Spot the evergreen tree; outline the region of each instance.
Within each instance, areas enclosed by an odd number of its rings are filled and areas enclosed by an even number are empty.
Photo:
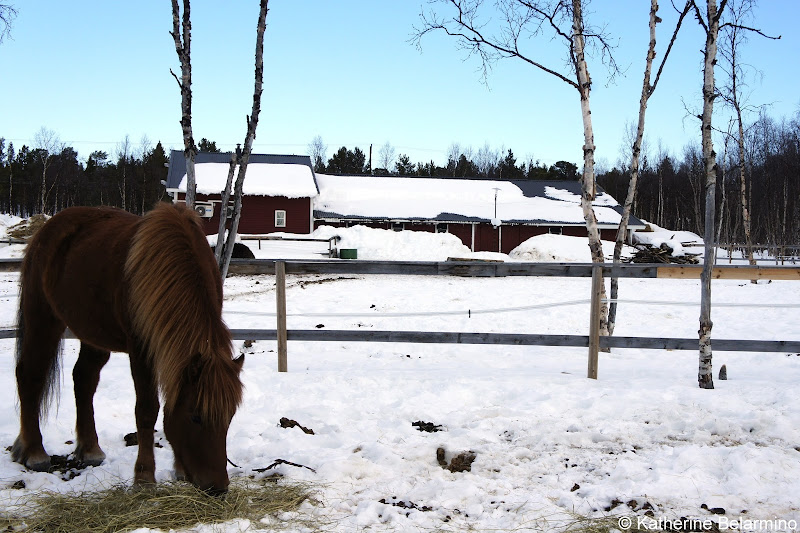
[[[558,161],[549,169],[550,179],[559,180],[570,180],[575,181],[579,179],[579,176],[577,170],[577,165],[566,161]]]
[[[329,159],[327,167],[327,172],[338,174],[353,174],[357,175],[365,173],[366,163],[366,156],[357,146],[352,152],[343,146]]]
[[[408,176],[413,174],[415,166],[410,160],[409,156],[405,154],[400,154],[397,159],[397,161],[395,164],[395,169],[397,174],[403,176]]]
[[[221,151],[217,147],[215,142],[211,141],[204,137],[198,142],[198,147],[199,151],[204,152],[218,153]]]
[[[321,156],[315,156],[313,164],[313,169],[315,173],[324,173],[327,171],[325,163]]]
[[[477,175],[477,169],[475,165],[471,160],[467,159],[466,155],[461,154],[458,159],[455,169],[454,176],[457,177],[473,177]]]
[[[511,149],[509,149],[506,156],[498,163],[499,178],[505,180],[520,179],[524,177],[524,169],[516,165],[516,159]]]

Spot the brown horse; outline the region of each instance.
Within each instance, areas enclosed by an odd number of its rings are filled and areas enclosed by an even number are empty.
[[[67,326],[82,343],[73,374],[77,416],[75,458],[90,465],[99,465],[106,457],[99,445],[95,426],[93,400],[101,370],[113,351],[128,353],[136,395],[135,414],[139,446],[134,475],[135,483],[155,483],[154,429],[159,409],[159,389],[164,402],[164,431],[174,451],[176,475],[211,493],[225,492],[229,482],[226,467],[226,438],[229,425],[243,395],[239,375],[244,357],[233,360],[231,334],[222,319],[222,283],[219,271],[193,209],[162,203],[142,218],[114,208],[69,207],[51,218],[30,241],[22,267],[16,369],[22,427],[12,449],[12,458],[33,470],[44,471],[50,467],[50,458],[43,446],[39,422],[47,407],[60,367],[58,359],[60,340]]]

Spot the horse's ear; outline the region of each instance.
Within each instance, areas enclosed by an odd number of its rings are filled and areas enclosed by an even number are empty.
[[[243,353],[238,357],[233,360],[233,361],[239,372],[240,372],[243,366],[245,358],[245,356]]]

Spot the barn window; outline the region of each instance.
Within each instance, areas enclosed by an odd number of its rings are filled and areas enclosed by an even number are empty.
[[[275,210],[275,227],[286,227],[286,210]]]
[[[391,223],[391,229],[396,232],[404,231],[405,227],[404,223],[398,222],[395,222]]]
[[[561,235],[562,235],[562,227],[552,226],[550,226],[548,231],[550,234]]]
[[[444,223],[439,223],[437,224],[436,225],[436,233],[447,233],[448,231],[448,224]]]

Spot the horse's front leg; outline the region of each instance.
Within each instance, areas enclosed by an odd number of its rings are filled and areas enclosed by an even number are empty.
[[[134,472],[134,484],[155,484],[154,430],[159,409],[158,395],[155,375],[146,352],[142,350],[132,350],[130,354],[130,362],[136,395],[135,413],[138,441],[138,454]]]
[[[96,430],[93,403],[93,398],[97,388],[101,370],[108,361],[111,352],[98,349],[81,342],[79,357],[73,369],[73,377],[77,416],[76,423],[77,446],[75,452],[76,459],[89,465],[96,466],[102,463],[106,456],[99,445]]]

